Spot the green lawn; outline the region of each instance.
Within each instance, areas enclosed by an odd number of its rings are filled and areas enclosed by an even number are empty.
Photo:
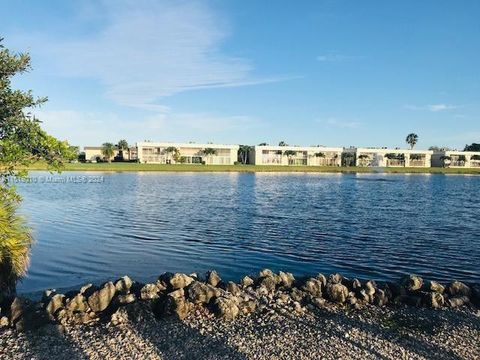
[[[323,167],[301,166],[266,166],[244,165],[187,165],[177,164],[173,165],[155,164],[121,163],[76,163],[74,164],[67,164],[64,170],[69,171],[143,171],[178,172],[311,172],[334,173],[366,173],[378,171],[376,169],[360,167]],[[452,174],[480,174],[480,169],[459,169],[437,168],[382,168],[381,172],[392,173],[429,173]],[[42,163],[38,163],[29,167],[29,170],[47,170],[46,164]]]

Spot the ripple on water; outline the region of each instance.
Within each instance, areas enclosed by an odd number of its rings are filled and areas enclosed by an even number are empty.
[[[477,218],[480,211],[478,196],[480,177],[371,174],[352,175],[324,174],[246,174],[106,173],[102,184],[21,184],[19,188],[25,200],[22,207],[34,229],[37,242],[32,251],[32,263],[27,277],[19,287],[20,291],[33,291],[49,287],[70,287],[86,281],[97,281],[129,274],[140,280],[147,280],[164,271],[205,271],[215,267],[225,279],[236,279],[244,274],[253,273],[264,267],[286,270],[299,275],[321,272],[341,272],[348,276],[386,280],[397,279],[401,274],[414,272],[435,279],[453,278],[466,281],[479,281],[480,238]]]

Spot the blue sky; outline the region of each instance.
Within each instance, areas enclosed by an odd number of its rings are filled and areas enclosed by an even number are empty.
[[[342,0],[290,1],[221,0],[204,1],[0,1],[3,13],[0,32],[7,47],[16,51],[30,51],[34,71],[15,80],[15,86],[34,89],[35,94],[49,96],[49,103],[36,112],[48,131],[77,145],[93,145],[125,138],[131,143],[144,140],[214,142],[255,144],[261,142],[273,144],[283,140],[290,144],[340,146],[405,146],[404,139],[409,132],[416,132],[420,139],[418,147],[423,148],[433,145],[461,148],[467,143],[480,142],[480,4],[478,0],[369,1]]]

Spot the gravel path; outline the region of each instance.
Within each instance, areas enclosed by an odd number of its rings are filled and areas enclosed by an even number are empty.
[[[93,325],[59,327],[54,325],[29,333],[19,333],[10,329],[0,329],[0,359],[9,359],[211,359],[430,359],[480,359],[480,311],[468,308],[436,310],[410,307],[390,308],[367,307],[360,310],[349,311],[335,307],[327,309],[305,310],[302,315],[266,309],[261,313],[255,313],[249,316],[241,316],[230,322],[216,318],[203,308],[198,308],[182,321],[172,318],[156,319],[146,304],[135,305],[135,311],[126,312],[123,321],[118,325],[100,322]]]

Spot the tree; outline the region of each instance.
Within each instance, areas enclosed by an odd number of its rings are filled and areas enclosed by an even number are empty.
[[[119,157],[121,157],[122,161],[124,158],[124,151],[128,151],[129,149],[129,145],[127,141],[123,139],[118,142],[117,147],[119,151]]]
[[[480,160],[480,155],[473,155],[472,157],[471,155],[471,160],[475,160],[476,161]]]
[[[466,145],[464,149],[464,151],[472,151],[479,152],[480,150],[480,143],[473,143],[470,145]]]
[[[451,157],[449,156],[444,156],[446,155],[440,157],[441,162],[442,160],[443,167],[448,167],[451,163]]]
[[[283,146],[281,147],[285,146],[288,146],[288,144],[284,141],[280,141],[278,145],[279,146]]]
[[[440,151],[448,151],[451,149],[447,147],[431,146],[428,149],[428,150],[433,151],[439,152]]]
[[[172,155],[173,153],[173,158],[176,163],[178,161],[175,159],[178,159],[180,154],[179,150],[175,147],[174,146],[170,146],[166,148],[165,149],[164,151],[167,155],[167,161],[171,159],[170,158]]]
[[[413,149],[416,144],[417,144],[418,140],[418,135],[414,133],[411,133],[407,135],[406,140],[405,140],[407,144],[409,144],[411,149]]]
[[[202,152],[207,158],[211,158],[210,157],[217,154],[217,150],[213,148],[206,148],[202,150]]]
[[[240,145],[238,152],[240,161],[243,163],[241,164],[246,164],[248,159],[248,155],[252,148],[251,146],[245,145]]]
[[[0,37],[0,304],[12,298],[16,292],[16,283],[25,273],[28,267],[30,250],[33,240],[30,230],[22,217],[18,215],[17,211],[21,198],[9,182],[10,176],[23,177],[27,175],[25,168],[37,161],[46,161],[49,171],[60,171],[65,161],[75,156],[67,142],[60,141],[49,135],[41,129],[40,122],[30,111],[46,102],[48,98],[35,98],[31,91],[14,90],[11,86],[11,79],[16,75],[23,74],[31,69],[30,57],[27,53],[16,54],[3,47]]]
[[[315,157],[324,158],[325,158],[326,155],[322,152],[318,152],[314,154]]]
[[[111,156],[112,158],[115,152],[115,145],[112,143],[106,142],[102,144],[101,152],[105,159],[110,163],[111,161]]]
[[[258,144],[258,146],[267,146],[269,145],[265,142],[261,142],[263,143]]]

